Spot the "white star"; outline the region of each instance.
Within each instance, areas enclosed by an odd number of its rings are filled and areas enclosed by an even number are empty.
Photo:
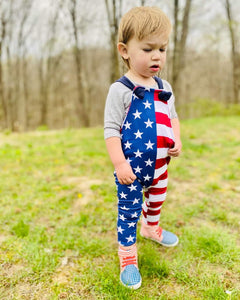
[[[144,176],[144,180],[147,181],[148,181],[152,178],[147,174],[148,175]]]
[[[133,206],[135,204],[138,204],[139,203],[140,199],[135,198],[133,202]]]
[[[147,149],[153,149],[153,147],[154,143],[151,143],[150,139],[147,144],[146,142],[145,144],[147,147]]]
[[[125,205],[123,207],[119,207],[123,210],[129,210],[129,207],[128,209]]]
[[[132,161],[130,158],[127,158],[126,161],[130,164]]]
[[[134,167],[135,173],[141,173],[142,167],[141,169],[138,165],[135,169]]]
[[[137,109],[135,113],[133,113],[133,114],[135,118],[133,119],[137,119],[137,118],[141,119],[140,114],[141,116],[142,112],[139,112]]]
[[[136,217],[137,219],[138,216],[136,211],[134,214],[131,214],[131,218],[135,218]]]
[[[139,99],[135,93],[133,93],[133,100],[138,99]]]
[[[137,152],[134,152],[135,156],[135,158],[140,157],[141,159],[141,155],[144,153],[142,152],[140,152],[138,148]]]
[[[127,149],[131,149],[131,147],[132,143],[128,143],[130,142],[128,140],[124,145],[126,150]]]
[[[138,190],[137,189],[137,185],[130,184],[132,185],[127,187],[129,188],[131,192],[134,191]]]
[[[132,129],[130,127],[132,123],[129,123],[127,120],[126,123],[122,126],[125,126],[125,129]]]
[[[149,108],[150,110],[151,108],[151,106],[152,104],[148,102],[148,100],[142,104],[146,105],[145,106],[145,109]]]
[[[153,161],[150,160],[150,157],[146,162],[145,160],[146,166],[148,166],[152,167]]]
[[[139,130],[135,133],[133,134],[136,136],[135,139],[139,138],[142,139],[142,136],[143,132],[140,132]]]
[[[143,122],[146,124],[146,128],[151,127],[152,129],[152,124],[155,122],[150,121],[150,120],[149,118],[147,122]]]
[[[123,221],[127,220],[126,219],[124,216],[125,215],[120,215],[119,213],[119,218]]]
[[[126,237],[128,243],[131,242],[135,241],[134,240],[134,236],[133,238],[131,235],[128,237]]]
[[[122,234],[125,229],[121,228],[121,227],[120,225],[117,229],[117,231],[121,233]]]
[[[132,223],[128,223],[128,228],[134,227],[136,224],[135,222],[130,222]]]
[[[120,193],[121,198],[127,199],[126,198],[127,194],[123,194],[125,193],[123,192]]]

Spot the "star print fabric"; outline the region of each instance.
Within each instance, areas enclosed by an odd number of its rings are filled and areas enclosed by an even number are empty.
[[[121,136],[122,148],[127,161],[131,166],[137,178],[131,185],[120,185],[116,176],[116,182],[118,194],[118,240],[121,245],[126,246],[130,246],[136,242],[136,235],[137,223],[143,210],[143,218],[146,223],[150,225],[154,225],[158,224],[162,205],[165,200],[167,187],[167,166],[169,162],[168,149],[174,146],[174,137],[169,116],[169,111],[167,102],[164,97],[169,97],[161,90],[141,87],[141,91],[138,87],[133,89],[132,99],[131,104],[121,129]],[[129,81],[126,77],[122,77],[119,81],[128,86]],[[143,190],[145,193],[145,201],[142,206]],[[163,96],[164,100],[161,100],[161,92]],[[141,94],[136,92],[140,90]]]
[[[118,188],[118,221],[117,225],[118,237],[118,241],[124,246],[133,245],[136,241],[136,237],[137,223],[141,214],[142,208],[142,197],[143,189],[141,184],[137,179],[130,185],[123,185],[119,184],[116,177],[116,181]]]

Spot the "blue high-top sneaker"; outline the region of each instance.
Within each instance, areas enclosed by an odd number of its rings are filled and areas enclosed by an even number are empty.
[[[137,251],[136,244],[134,244],[128,247],[124,247],[124,250],[120,245],[118,252],[119,257],[120,261],[120,269],[121,267],[120,279],[121,283],[125,286],[132,289],[138,289],[141,285],[142,281],[140,273],[138,268],[137,255]]]

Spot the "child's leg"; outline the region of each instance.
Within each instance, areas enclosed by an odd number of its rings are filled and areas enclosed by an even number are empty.
[[[155,185],[150,187],[145,193],[145,201],[143,205],[143,219],[140,234],[144,237],[151,239],[165,246],[170,247],[176,246],[178,243],[178,237],[174,234],[170,232],[163,230],[158,226],[161,212],[161,208],[166,198],[167,184],[167,171],[160,176],[158,181],[155,179]]]
[[[143,220],[146,224],[151,225],[158,225],[160,217],[161,209],[162,206],[166,198],[167,190],[167,185],[168,181],[167,174],[167,169],[164,173],[153,181],[153,185],[148,188],[149,189],[145,191],[145,202],[144,202],[142,207],[143,211]]]
[[[119,247],[118,252],[119,257],[120,261],[120,270],[121,268],[120,279],[121,283],[127,287],[133,289],[138,289],[141,285],[141,276],[139,272],[138,265],[137,256],[136,239],[137,223],[139,219],[141,213],[142,207],[142,187],[140,183],[136,180],[130,185],[120,185],[116,177],[117,192],[118,196],[118,216],[117,227]]]
[[[117,224],[118,240],[119,244],[126,247],[135,244],[136,242],[137,223],[141,214],[142,208],[142,186],[136,179],[132,184],[128,185],[123,185],[119,184],[117,178],[116,180],[118,200],[118,219]]]

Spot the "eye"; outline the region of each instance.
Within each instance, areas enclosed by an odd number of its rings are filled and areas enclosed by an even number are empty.
[[[146,48],[142,50],[145,52],[151,52],[153,50],[149,48]]]
[[[159,51],[162,52],[166,52],[166,48],[160,48]]]

